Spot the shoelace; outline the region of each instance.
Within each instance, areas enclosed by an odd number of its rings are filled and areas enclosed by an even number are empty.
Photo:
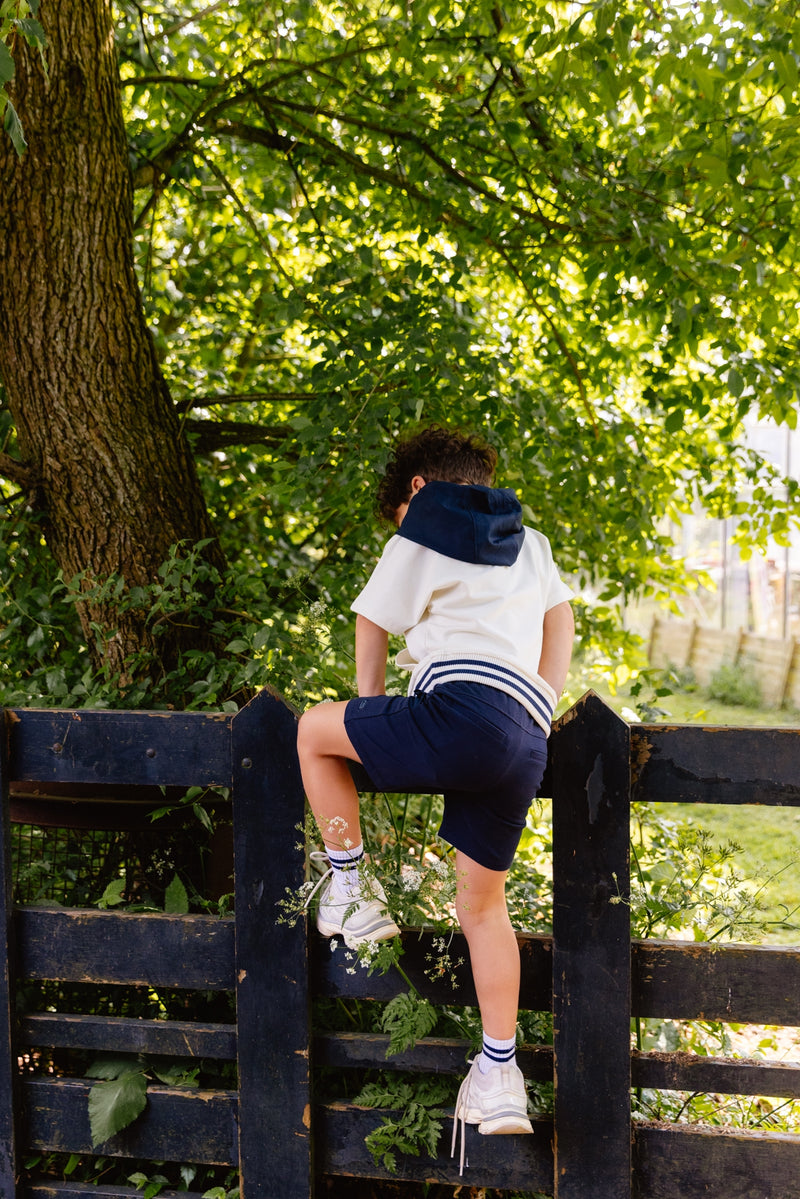
[[[335,868],[330,864],[328,869],[323,873],[305,899],[304,906],[307,909],[310,905],[312,900],[323,885],[334,874]],[[315,861],[330,862],[327,853],[323,851],[312,851],[309,855],[309,861]],[[356,903],[358,899],[357,895],[348,899],[349,906]]]
[[[328,868],[321,876],[311,891],[306,897],[304,907],[309,908],[311,901],[328,878],[333,875],[334,868],[330,863]],[[312,851],[309,855],[309,861],[322,861],[329,862],[327,853],[320,851]]]
[[[455,1154],[456,1142],[459,1129],[461,1133],[459,1164],[459,1176],[463,1175],[465,1163],[466,1137],[466,1122],[465,1117],[468,1106],[468,1098],[472,1073],[470,1069],[460,1086],[456,1101],[453,1124],[453,1130],[451,1144],[451,1159]],[[468,1064],[472,1067],[474,1059],[468,1059]]]

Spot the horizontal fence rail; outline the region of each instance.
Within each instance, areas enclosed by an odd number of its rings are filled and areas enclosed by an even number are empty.
[[[47,1052],[139,1054],[236,1064],[236,1088],[201,1090],[152,1085],[145,1116],[95,1151],[107,1156],[239,1166],[243,1199],[306,1199],[318,1174],[386,1178],[363,1142],[383,1116],[345,1102],[313,1102],[310,1065],[360,1077],[373,1070],[463,1076],[471,1047],[465,1041],[432,1036],[387,1060],[387,1036],[314,1031],[310,997],[383,1003],[407,987],[395,972],[369,975],[315,934],[275,921],[276,902],[302,882],[305,858],[296,843],[303,802],[294,748],[295,716],[268,691],[238,714],[7,712],[3,767],[4,797],[3,916],[7,942],[0,1042],[0,1195],[9,1199],[134,1199],[136,1189],[24,1177],[19,1162],[32,1151],[92,1154],[87,1101],[93,1082],[60,1074],[19,1073],[18,1061]],[[520,935],[523,1009],[554,1014],[553,1046],[523,1046],[518,1057],[526,1078],[555,1086],[554,1115],[534,1117],[535,1137],[483,1137],[467,1128],[468,1171],[461,1177],[443,1142],[436,1160],[399,1155],[399,1179],[539,1192],[561,1199],[789,1199],[800,1192],[800,1137],[766,1132],[631,1122],[631,1088],[800,1099],[800,1064],[631,1051],[631,1017],[800,1026],[800,950],[631,939],[626,905],[631,802],[800,804],[800,736],[794,730],[629,726],[590,693],[555,724],[544,792],[554,798],[554,935]],[[39,795],[74,787],[101,803],[106,786],[118,797],[128,788],[215,786],[230,790],[234,825],[235,915],[221,917],[16,906],[11,902],[8,839],[9,792]],[[151,1019],[57,1011],[14,1010],[14,996],[21,980],[105,988],[143,986],[186,994],[185,1018]],[[422,995],[439,1005],[475,1005],[469,967],[457,966],[454,983],[425,974],[438,933],[408,928],[403,931],[403,971]],[[230,1023],[191,1018],[191,994],[201,992],[235,996]],[[463,936],[456,931],[448,951],[468,962]]]

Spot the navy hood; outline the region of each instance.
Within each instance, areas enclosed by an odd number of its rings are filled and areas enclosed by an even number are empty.
[[[521,506],[513,490],[432,480],[411,497],[406,514],[398,531],[398,535],[454,559],[470,563],[509,566],[516,561],[524,541]]]

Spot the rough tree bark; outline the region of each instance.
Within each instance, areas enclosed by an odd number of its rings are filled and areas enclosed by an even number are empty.
[[[8,138],[0,134],[0,244],[2,251],[0,298],[0,372],[17,432],[18,464],[4,455],[3,474],[35,489],[35,503],[43,512],[48,546],[67,580],[84,571],[88,582],[120,572],[130,587],[151,582],[173,543],[214,537],[191,454],[157,362],[134,271],[132,240],[133,203],[109,0],[43,0],[38,15],[49,40],[47,77],[36,53],[17,46],[13,100],[21,118],[29,148],[18,159]],[[199,634],[177,625],[154,643],[139,614],[119,614],[112,605],[85,601],[80,614],[96,664],[124,671],[130,653],[142,649],[156,652],[160,665],[169,665],[180,647]],[[217,541],[205,553],[218,565],[223,564]]]

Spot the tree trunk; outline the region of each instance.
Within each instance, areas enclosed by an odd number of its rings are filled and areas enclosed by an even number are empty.
[[[44,513],[47,544],[67,581],[84,571],[84,588],[117,572],[130,587],[152,583],[172,544],[214,537],[190,451],[155,356],[134,271],[132,237],[133,203],[109,0],[42,0],[39,17],[48,38],[46,76],[37,53],[16,45],[17,74],[12,94],[29,146],[18,159],[7,136],[0,135],[0,243],[3,255],[0,294],[0,371],[17,431],[21,483],[32,476],[36,482],[36,504]],[[140,613],[119,613],[112,602],[85,601],[80,614],[95,663],[125,673],[128,655],[142,649],[154,652],[163,668],[199,633],[176,626],[153,642]],[[223,565],[217,541],[204,552],[215,565]]]

